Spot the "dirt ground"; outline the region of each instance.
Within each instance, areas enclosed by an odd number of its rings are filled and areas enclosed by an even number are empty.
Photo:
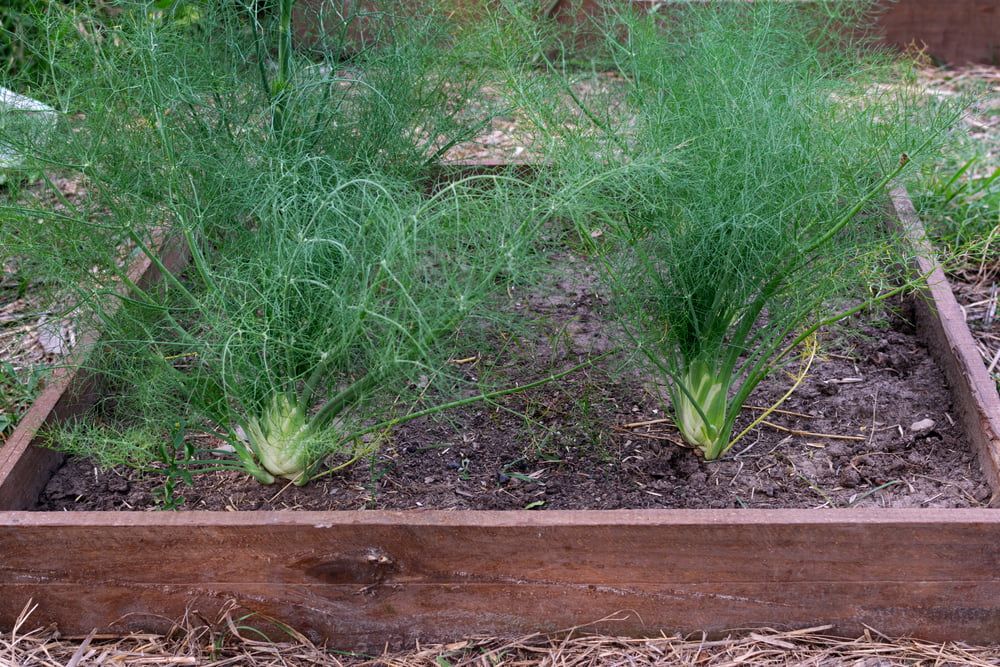
[[[950,410],[950,395],[943,376],[907,322],[905,310],[843,327],[856,333],[824,332],[819,357],[794,395],[719,462],[706,462],[684,446],[647,374],[619,371],[628,349],[591,368],[534,390],[407,423],[388,433],[377,456],[302,487],[260,485],[242,473],[220,472],[196,476],[193,487],[179,486],[184,509],[229,510],[300,509],[559,509],[783,507],[972,507],[984,505],[991,495],[987,483]],[[471,380],[488,371],[501,386],[522,385],[610,350],[618,341],[596,269],[585,257],[559,250],[552,254],[544,282],[512,293],[510,307],[536,325],[501,348],[460,350],[458,370]],[[37,510],[134,510],[155,508],[161,477],[125,468],[101,471],[85,460],[69,458],[43,492]],[[777,374],[757,389],[738,425],[736,432],[788,390],[792,380]]]

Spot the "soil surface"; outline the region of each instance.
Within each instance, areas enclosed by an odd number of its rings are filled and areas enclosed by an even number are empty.
[[[194,486],[178,486],[182,509],[229,510],[308,509],[527,509],[874,507],[976,507],[989,501],[990,489],[953,415],[946,382],[903,314],[850,324],[850,340],[835,332],[823,333],[820,351],[806,379],[780,409],[747,435],[722,461],[706,462],[684,446],[648,379],[638,372],[620,372],[621,355],[537,389],[409,423],[391,432],[377,456],[301,487],[279,484],[264,487],[241,473],[222,472],[195,477]],[[469,348],[455,358],[474,358],[459,368],[471,378],[493,364],[503,384],[526,383],[612,349],[616,338],[609,307],[594,266],[581,256],[560,251],[552,255],[553,269],[540,285],[512,293],[512,307],[537,323],[540,334],[520,337],[503,353]],[[86,460],[69,458],[43,491],[37,510],[155,510],[162,477],[129,469],[99,470]],[[761,384],[741,418],[736,432],[787,391],[792,381],[783,373]]]

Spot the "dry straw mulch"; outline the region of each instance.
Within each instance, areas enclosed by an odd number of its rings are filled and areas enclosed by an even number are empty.
[[[558,667],[676,665],[718,666],[739,665],[790,665],[880,667],[893,665],[960,666],[1000,665],[1000,646],[974,646],[961,643],[936,643],[910,639],[891,639],[872,629],[853,639],[831,636],[827,626],[788,631],[765,629],[735,631],[721,640],[672,636],[639,639],[587,634],[585,626],[550,635],[535,634],[513,639],[473,638],[449,644],[422,645],[409,650],[369,656],[348,653],[314,643],[293,629],[277,623],[283,636],[270,642],[254,627],[275,626],[275,621],[243,613],[236,605],[231,605],[218,617],[210,620],[193,613],[178,621],[168,634],[133,634],[125,636],[94,632],[85,637],[62,637],[54,627],[30,629],[33,607],[29,603],[13,628],[0,634],[0,667],[185,666],[221,667],[225,665],[267,666],[374,667],[524,667],[538,665]]]

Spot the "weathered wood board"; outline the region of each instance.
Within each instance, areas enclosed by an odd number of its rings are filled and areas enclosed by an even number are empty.
[[[900,0],[890,3],[884,3],[885,9],[878,19],[878,25],[886,43],[902,48],[916,47],[923,49],[935,58],[946,63],[960,65],[972,62],[993,65],[1000,64],[1000,0]]]
[[[904,49],[920,48],[939,61],[959,65],[969,63],[1000,64],[1000,0],[878,0],[875,28],[884,43]],[[388,3],[384,0],[300,0],[296,7],[294,23],[299,44],[317,44],[317,25],[323,24],[331,38],[325,48],[351,50],[376,41],[383,29],[380,17],[400,4],[398,0]],[[672,3],[659,0],[537,0],[537,17],[555,20],[566,26],[564,41],[581,48],[599,39],[599,32],[588,27],[588,21],[607,4],[630,3],[643,7],[656,7],[659,12]],[[491,0],[451,0],[453,15],[473,17],[482,13],[483,6],[491,4]],[[422,0],[406,0],[409,6],[420,6]]]
[[[631,635],[706,631],[717,634],[738,627],[796,627],[832,624],[836,633],[857,634],[867,625],[888,635],[912,635],[935,640],[1000,641],[1000,510],[675,510],[459,512],[27,512],[59,458],[31,444],[39,425],[84,409],[97,384],[83,372],[61,378],[41,397],[0,452],[0,628],[9,627],[30,598],[39,606],[33,621],[57,623],[65,633],[86,633],[95,628],[165,630],[190,607],[212,617],[233,599],[247,609],[277,619],[342,649],[378,651],[384,646],[450,640],[475,634],[499,635],[554,631],[614,617],[589,629]],[[998,439],[995,385],[976,370],[966,338],[969,334],[946,283],[927,251],[917,262],[930,279],[920,325],[951,383],[957,410],[993,484],[997,484]],[[901,224],[922,244],[922,229],[904,192],[893,195]],[[148,261],[133,268],[137,280],[153,281],[157,274]],[[164,258],[171,271],[184,264],[185,252],[170,252]]]
[[[899,189],[892,193],[893,206],[897,217],[918,252],[914,260],[920,275],[926,276],[926,291],[914,301],[919,330],[933,356],[946,375],[954,400],[954,405],[967,437],[977,452],[982,467],[994,491],[991,505],[996,506],[1000,500],[1000,399],[995,384],[982,361],[974,339],[965,322],[964,312],[956,299],[943,270],[934,259],[933,249],[926,237],[926,233],[905,190]]]
[[[1000,512],[985,510],[810,511],[646,510],[638,511],[147,513],[5,513],[0,520],[0,619],[13,619],[30,597],[41,606],[35,622],[56,621],[65,632],[82,633],[96,627],[164,629],[191,604],[210,616],[230,598],[341,648],[369,650],[421,641],[448,641],[477,633],[502,634],[554,631],[616,615],[594,629],[624,634],[655,635],[662,631],[720,631],[737,627],[797,627],[830,623],[838,633],[859,633],[866,624],[886,634],[981,641],[1000,640]]]

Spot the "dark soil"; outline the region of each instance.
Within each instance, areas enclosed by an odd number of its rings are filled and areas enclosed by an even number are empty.
[[[878,321],[853,322],[851,339],[826,331],[809,376],[768,422],[750,433],[721,461],[707,463],[683,446],[669,420],[638,427],[630,424],[666,418],[665,408],[639,374],[619,372],[608,362],[532,391],[507,397],[497,404],[479,404],[441,416],[413,421],[396,429],[375,458],[301,487],[286,485],[262,486],[243,474],[227,472],[198,476],[192,486],[178,486],[184,509],[227,510],[307,509],[524,509],[878,507],[967,507],[984,505],[991,493],[976,459],[951,413],[951,398],[942,375],[902,313]],[[537,319],[545,333],[506,349],[506,362],[490,351],[470,349],[460,356],[481,357],[460,367],[470,376],[498,360],[503,383],[526,383],[551,369],[564,369],[591,355],[611,350],[613,334],[594,268],[579,256],[560,254],[553,258],[562,267],[545,284],[514,294],[514,308]],[[70,458],[51,480],[38,502],[38,510],[134,510],[155,508],[163,477],[124,469],[101,471],[85,460]],[[769,406],[787,390],[792,380],[778,375],[762,385],[750,400],[751,406]],[[759,412],[749,407],[741,420],[745,426]]]

